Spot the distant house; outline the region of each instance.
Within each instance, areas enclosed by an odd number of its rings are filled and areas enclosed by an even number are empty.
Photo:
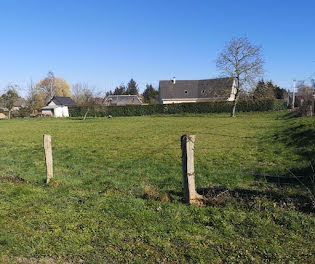
[[[21,109],[26,107],[26,102],[27,104],[26,100],[20,97],[19,97],[13,105],[13,106],[11,110],[12,111],[19,111]],[[0,100],[0,111],[8,112],[9,110],[5,105],[3,101],[2,103]]]
[[[222,78],[199,80],[176,80],[175,78],[172,80],[163,80],[159,82],[159,99],[160,103],[164,104],[179,103],[187,103],[204,102],[216,100],[221,100],[234,101],[236,91],[235,82],[234,78]]]
[[[5,102],[3,100],[2,101],[0,97],[0,111],[7,112],[8,110],[9,109],[5,106]]]
[[[104,100],[104,104],[108,106],[117,106],[134,105],[142,105],[142,100],[136,95],[108,95]]]
[[[69,117],[69,113],[68,106],[76,106],[76,103],[69,97],[62,97],[54,96],[47,104],[47,106],[43,107],[41,110],[43,115],[47,116],[56,117]]]
[[[19,97],[16,102],[15,102],[13,106],[12,111],[19,111],[21,109],[26,107],[26,100],[20,97]]]

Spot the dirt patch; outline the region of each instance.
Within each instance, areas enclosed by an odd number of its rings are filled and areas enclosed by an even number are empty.
[[[4,256],[0,259],[1,261],[1,263],[10,263],[21,264],[19,263],[28,264],[57,264],[62,263],[69,264],[73,262],[70,262],[58,261],[52,258],[47,257],[45,258],[35,258],[17,257]]]
[[[127,195],[125,194],[127,193],[122,190],[116,187],[107,187],[97,193],[99,193],[99,195],[115,195],[122,196]]]
[[[3,175],[5,176],[1,176],[0,179],[1,182],[9,182],[23,184],[27,183],[27,181],[20,177],[15,175]]]
[[[158,192],[153,186],[146,184],[144,185],[143,194],[143,198],[147,200],[156,201],[166,202],[170,202],[171,200],[170,194],[165,192]]]
[[[217,187],[211,187],[197,190],[198,192],[204,196],[204,204],[212,206],[226,206],[230,204],[238,208],[254,209],[261,210],[270,207],[286,209],[291,209],[299,211],[306,213],[315,213],[315,203],[312,197],[304,195],[287,195],[283,194],[273,191],[266,191],[254,190],[238,188],[231,190],[223,186],[219,186]]]

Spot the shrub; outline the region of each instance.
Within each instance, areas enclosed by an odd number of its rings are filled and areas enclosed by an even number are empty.
[[[88,107],[86,106],[77,106],[69,108],[70,116],[73,117],[83,117],[88,110],[88,117],[102,117],[110,115],[113,116],[137,116],[159,114],[167,114],[190,113],[217,113],[230,112],[233,104],[232,102],[222,101],[216,101],[214,102],[192,103],[170,104],[140,105],[118,106],[107,106],[93,105]],[[265,111],[280,110],[287,108],[287,103],[283,100],[264,99],[266,100],[249,100],[239,101],[237,107],[237,112]]]
[[[299,116],[313,116],[314,114],[315,105],[315,101],[310,99],[309,99],[305,101],[301,104],[301,105],[297,110],[298,117]]]

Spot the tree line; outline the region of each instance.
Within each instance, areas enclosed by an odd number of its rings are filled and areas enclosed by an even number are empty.
[[[136,81],[132,78],[128,83],[126,87],[123,83],[114,89],[114,91],[110,91],[106,93],[106,96],[113,95],[136,95],[140,96],[144,103],[153,104],[154,104],[158,103],[158,99],[159,93],[152,85],[153,84],[147,84],[143,94],[139,94],[138,83],[137,85]]]
[[[21,88],[15,84],[8,84],[2,95],[0,93],[0,110],[7,109],[9,119],[10,117],[15,105],[18,100],[22,99],[24,103],[23,104],[24,111],[26,111],[30,114],[34,114],[47,104],[50,99],[54,96],[70,97],[79,105],[89,105],[98,103],[102,105],[104,98],[102,92],[97,91],[95,87],[90,86],[86,83],[76,83],[71,87],[66,80],[61,77],[57,77],[54,73],[50,71],[45,78],[42,79],[36,84],[31,80],[28,85],[27,94],[25,99],[20,96]],[[144,92],[140,95],[138,85],[134,79],[131,79],[126,86],[122,84],[118,86],[112,91],[106,92],[105,96],[112,95],[136,95],[140,97],[144,103],[151,104],[158,104],[158,90],[154,88],[152,84],[147,84]]]
[[[224,76],[232,77],[235,81],[233,105],[231,116],[234,117],[237,104],[240,98],[261,99],[284,99],[288,97],[288,92],[270,81],[259,80],[263,73],[263,68],[264,60],[263,60],[261,47],[250,43],[248,39],[243,36],[238,38],[233,38],[227,43],[218,57],[216,62],[217,68]],[[42,107],[54,96],[64,96],[71,97],[80,105],[88,105],[98,103],[102,103],[103,96],[97,92],[95,88],[83,83],[77,83],[71,87],[63,78],[55,76],[53,72],[49,72],[47,76],[36,84],[30,83],[26,102],[29,111],[34,113]],[[138,95],[144,103],[150,104],[154,104],[158,103],[159,92],[151,84],[147,84],[144,92],[140,95],[138,85],[133,78],[126,85],[122,84],[107,92],[105,96],[116,95]],[[14,104],[19,98],[17,85],[9,84],[5,92],[0,98],[0,103],[8,109],[10,117]],[[303,81],[298,87],[299,94],[307,94],[309,98],[313,98],[313,94],[315,89],[315,82],[312,80],[312,86],[305,85]]]
[[[36,113],[41,108],[46,105],[49,100],[54,96],[61,96],[72,97],[75,102],[79,105],[85,106],[83,105],[103,104],[104,96],[93,87],[90,86],[86,83],[76,83],[71,87],[62,77],[55,77],[54,73],[49,72],[47,76],[36,84],[31,81],[28,88],[28,93],[25,102],[26,109],[30,113]],[[238,96],[242,99],[286,99],[288,95],[287,91],[270,81],[264,81],[262,78],[253,89],[249,91],[240,91]],[[154,88],[152,84],[147,84],[144,92],[140,95],[138,85],[134,79],[131,79],[126,85],[122,84],[118,86],[113,90],[106,92],[105,96],[116,95],[136,95],[140,97],[145,104],[158,104],[159,91]],[[1,105],[7,109],[9,118],[16,102],[21,98],[19,95],[19,86],[10,83],[6,88],[6,92],[0,96],[0,108]],[[312,87],[305,85],[303,81],[298,84],[298,89],[300,92],[311,91],[315,88],[315,81]]]

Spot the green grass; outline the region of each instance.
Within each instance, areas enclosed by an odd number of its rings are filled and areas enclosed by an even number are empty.
[[[315,144],[314,140],[315,122],[310,118],[289,118],[285,112],[270,113],[252,113],[240,114],[233,120],[227,114],[173,115],[140,117],[102,118],[82,120],[60,119],[14,119],[0,122],[0,262],[9,263],[79,263],[130,262],[145,263],[150,262],[173,263],[260,263],[264,262],[277,263],[311,263],[315,262],[314,251],[314,215],[289,208],[281,208],[265,197],[259,197],[252,207],[237,205],[195,207],[183,204],[181,194],[182,186],[180,136],[185,133],[196,135],[195,155],[196,183],[199,188],[222,185],[232,189],[236,187],[262,191],[269,190],[282,194],[308,196],[308,189],[313,190],[310,182],[287,187],[281,187],[265,182],[273,175],[285,176],[291,173],[300,176],[308,174],[314,159]],[[49,185],[45,185],[45,171],[42,141],[43,134],[52,134],[55,179]],[[166,202],[150,199],[144,195],[147,186],[159,195],[167,193],[171,200]],[[255,175],[267,175],[256,180]]]

